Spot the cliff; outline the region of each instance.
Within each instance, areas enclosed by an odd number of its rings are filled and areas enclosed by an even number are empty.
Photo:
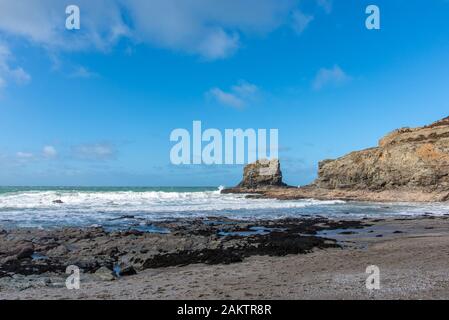
[[[284,199],[297,199],[304,198],[385,201],[449,201],[449,117],[429,125],[417,128],[404,128],[396,130],[382,138],[377,147],[351,153],[335,160],[326,160],[319,163],[318,179],[310,185],[301,188],[272,190],[262,192],[263,196]]]
[[[335,160],[326,160],[319,164],[318,178],[313,185],[319,188],[329,189],[382,191],[389,190],[407,190],[420,191],[425,193],[444,192],[449,192],[449,118],[446,118],[431,125],[414,129],[406,128],[396,130],[380,140],[378,147],[361,151],[354,152]]]

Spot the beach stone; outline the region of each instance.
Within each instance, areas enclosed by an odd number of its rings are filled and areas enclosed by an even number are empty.
[[[111,270],[104,266],[102,266],[95,272],[95,276],[99,279],[105,281],[112,281],[116,279]]]

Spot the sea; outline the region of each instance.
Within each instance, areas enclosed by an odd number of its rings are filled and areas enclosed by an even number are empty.
[[[249,199],[242,195],[220,194],[221,187],[0,187],[0,228],[38,228],[47,229],[63,227],[85,227],[100,226],[111,229],[151,228],[151,222],[170,220],[181,218],[226,218],[246,220],[318,217],[361,219],[367,217],[398,217],[424,215],[449,215],[449,205],[440,203],[419,204],[415,203],[378,203],[334,201],[321,201],[313,199],[284,201],[272,199]]]

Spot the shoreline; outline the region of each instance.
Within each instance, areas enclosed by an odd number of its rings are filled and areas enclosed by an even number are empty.
[[[22,247],[20,254],[24,269],[18,273],[0,276],[0,299],[253,299],[363,299],[449,298],[449,263],[447,259],[449,236],[449,216],[425,216],[376,219],[329,219],[317,217],[301,219],[267,220],[259,223],[221,219],[212,223],[200,219],[165,221],[159,226],[171,229],[171,234],[152,234],[129,231],[107,233],[99,228],[84,229],[68,228],[53,231],[22,229],[0,232],[0,266],[5,267],[5,258],[14,261],[5,252],[14,248],[13,244],[33,244],[33,249]],[[69,264],[84,264],[80,290],[65,289],[65,266]],[[379,265],[384,289],[372,293],[364,287],[366,266]],[[38,250],[39,263],[45,265],[45,257],[51,258],[52,270],[40,269],[39,274],[19,275],[29,269]],[[111,267],[115,259],[125,274],[117,277],[100,270],[102,264]]]
[[[377,191],[363,190],[326,189],[311,185],[300,187],[271,187],[249,188],[228,188],[221,191],[222,194],[248,194],[248,198],[274,199],[281,200],[303,200],[307,199],[324,200],[336,200],[356,202],[384,202],[399,203],[403,202],[414,203],[449,203],[449,192],[423,192],[422,190],[398,189]]]

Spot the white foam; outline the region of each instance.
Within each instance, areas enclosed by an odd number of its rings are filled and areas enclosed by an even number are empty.
[[[350,217],[357,218],[371,216],[420,215],[427,213],[440,215],[449,213],[449,206],[442,204],[399,204],[347,203],[343,201],[320,201],[311,199],[307,200],[285,201],[270,199],[247,199],[245,195],[220,194],[222,188],[214,191],[190,192],[136,191],[104,191],[100,192],[86,191],[39,191],[13,192],[0,194],[0,225],[9,224],[17,226],[39,226],[84,225],[102,224],[124,215],[132,215],[143,220],[157,220],[173,218],[217,216],[224,216],[237,219],[271,219],[309,215],[318,215],[332,217]],[[53,202],[60,199],[62,204]],[[117,220],[116,225],[124,222]]]
[[[121,209],[126,212],[135,211],[148,211],[155,212],[201,210],[252,209],[262,208],[266,209],[287,208],[300,208],[312,205],[344,203],[340,201],[321,201],[313,200],[291,201],[281,201],[269,199],[246,199],[244,195],[221,195],[219,190],[215,191],[193,192],[166,192],[158,191],[136,192],[131,191],[111,192],[100,192],[34,191],[12,193],[0,195],[0,210],[6,211],[17,209],[41,209],[52,210],[81,208],[85,210],[91,209],[97,211],[116,211]],[[62,204],[54,203],[55,200],[62,200]]]

